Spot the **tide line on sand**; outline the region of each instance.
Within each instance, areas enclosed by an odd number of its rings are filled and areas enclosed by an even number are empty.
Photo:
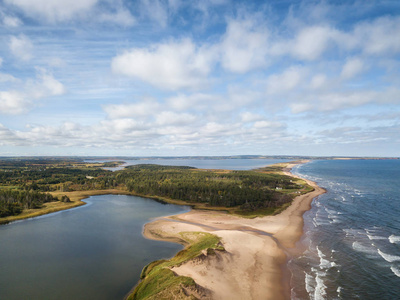
[[[296,197],[288,208],[278,215],[246,219],[220,212],[195,210],[182,214],[156,220],[145,225],[144,230],[144,236],[150,239],[174,241],[179,241],[179,232],[208,232],[219,236],[226,251],[201,261],[189,261],[172,269],[176,274],[191,277],[199,285],[209,291],[210,299],[290,299],[290,288],[287,262],[290,256],[296,255],[296,243],[303,234],[303,213],[310,209],[312,200],[326,191],[313,182],[303,178],[310,185],[314,187],[314,191]],[[286,167],[285,174],[296,178],[290,171],[296,164],[292,163]]]

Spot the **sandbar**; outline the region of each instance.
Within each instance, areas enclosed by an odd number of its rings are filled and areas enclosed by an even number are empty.
[[[202,288],[208,291],[202,299],[229,300],[256,299],[290,299],[290,277],[287,262],[290,257],[298,254],[296,244],[302,236],[304,223],[303,214],[311,208],[312,200],[326,191],[313,182],[303,178],[315,191],[296,197],[290,206],[278,215],[248,219],[217,211],[193,210],[183,214],[157,219],[145,225],[143,235],[150,239],[178,242],[182,243],[179,232],[208,232],[219,236],[226,251],[211,255],[201,261],[195,260],[189,261],[171,270],[178,275],[189,276]],[[285,175],[297,177],[290,173],[291,168],[302,162],[288,164],[284,170]]]

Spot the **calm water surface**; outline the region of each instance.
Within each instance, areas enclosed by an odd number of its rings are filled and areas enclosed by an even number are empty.
[[[137,282],[143,267],[150,262],[158,259],[171,257],[183,247],[178,244],[148,240],[142,236],[142,226],[151,219],[161,216],[182,213],[190,209],[187,207],[161,204],[150,199],[123,195],[103,195],[88,198],[85,206],[7,225],[0,226],[0,299],[122,299]]]
[[[289,265],[293,273],[292,284],[292,299],[381,299],[385,300],[400,299],[400,160],[353,160],[347,161],[329,160],[327,161],[315,161],[295,168],[294,173],[317,182],[320,186],[326,188],[328,192],[320,197],[314,202],[311,210],[305,213],[305,234],[301,242],[306,251],[302,256],[291,261]]]
[[[125,160],[126,164],[120,167],[114,168],[104,168],[106,169],[115,171],[123,169],[126,166],[141,164],[151,164],[179,166],[187,166],[204,169],[215,169],[238,170],[249,170],[259,168],[278,163],[291,161],[286,159],[163,159],[147,159]],[[110,160],[99,160],[95,162],[104,162]]]

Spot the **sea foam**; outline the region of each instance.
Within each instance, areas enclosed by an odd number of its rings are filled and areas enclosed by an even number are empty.
[[[391,262],[400,261],[400,256],[393,255],[382,252],[379,248],[378,251],[378,252],[381,256],[383,258],[388,262]]]
[[[399,244],[400,242],[400,236],[390,235],[388,239],[389,239],[390,243]]]
[[[306,272],[304,272],[305,274],[305,287],[308,294],[311,295],[311,291],[312,292],[314,291],[313,282],[314,284],[314,279],[311,275]]]
[[[329,269],[329,268],[337,266],[337,264],[326,259],[324,258],[326,257],[318,247],[317,245],[317,249],[318,255],[320,259],[320,265],[319,263],[320,269]]]
[[[355,241],[357,242],[353,242],[352,247],[354,250],[360,252],[370,254],[376,254],[376,252],[374,248],[365,246],[361,244],[362,243]]]
[[[317,272],[317,275],[315,279],[316,281],[316,285],[314,293],[314,299],[317,300],[324,300],[326,295],[326,290],[327,286],[325,285],[323,280]]]
[[[398,277],[400,277],[400,269],[395,267],[396,266],[391,266],[391,269],[394,274]]]

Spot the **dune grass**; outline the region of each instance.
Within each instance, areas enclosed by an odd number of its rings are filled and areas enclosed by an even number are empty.
[[[141,276],[142,281],[137,285],[132,294],[128,296],[127,300],[148,299],[197,299],[192,295],[188,294],[187,290],[196,289],[196,284],[192,278],[184,276],[178,276],[170,269],[183,263],[191,260],[202,255],[211,255],[218,251],[225,251],[220,242],[220,238],[212,234],[200,232],[181,232],[180,235],[183,241],[189,245],[175,256],[168,260],[161,260],[155,261],[147,265],[143,270]]]

